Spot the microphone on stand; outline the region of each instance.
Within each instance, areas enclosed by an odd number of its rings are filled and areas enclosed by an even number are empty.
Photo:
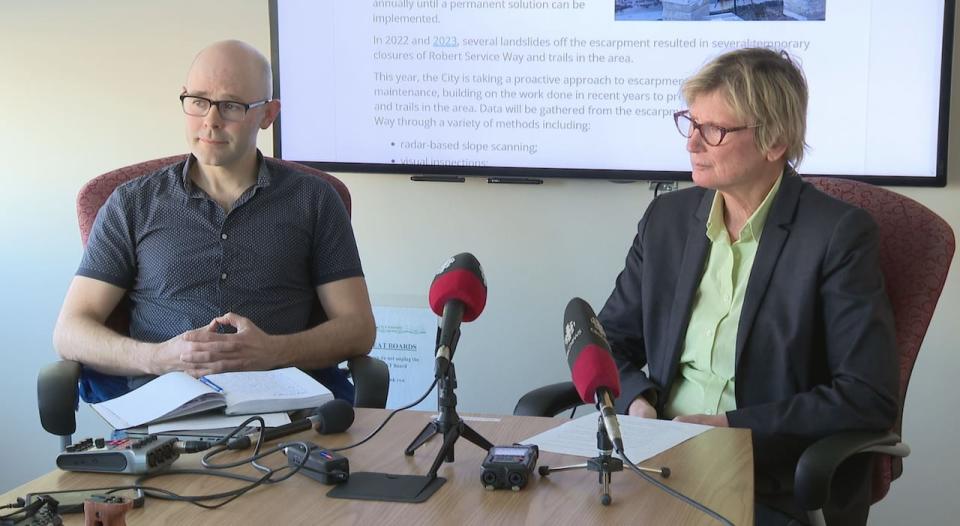
[[[454,462],[454,443],[461,436],[488,452],[494,445],[467,425],[456,412],[457,398],[454,391],[456,384],[456,374],[452,359],[460,333],[459,327],[462,321],[469,322],[477,318],[485,306],[487,289],[482,270],[476,258],[471,253],[460,253],[445,261],[431,283],[429,294],[429,303],[434,313],[441,317],[437,343],[435,376],[438,389],[438,400],[439,416],[428,423],[404,451],[405,455],[410,456],[422,445],[434,435],[438,434],[443,437],[443,444],[426,476],[429,483],[437,479],[437,472],[442,462]]]
[[[606,430],[618,453],[622,453],[623,445],[620,429],[613,403],[615,398],[620,395],[620,384],[618,371],[611,354],[604,330],[589,304],[581,298],[572,298],[567,306],[564,315],[564,344],[573,384],[584,403],[595,404],[601,412]]]
[[[618,370],[612,356],[605,332],[599,320],[590,306],[585,300],[577,297],[570,300],[564,312],[564,345],[573,383],[577,391],[584,403],[594,404],[600,412],[604,427],[617,453],[624,455],[623,441],[614,403],[615,398],[620,395],[620,382]],[[657,473],[664,477],[668,477],[671,471],[665,467],[657,469],[637,466],[639,470]]]
[[[669,468],[657,469],[638,467],[628,460],[624,450],[623,441],[613,401],[620,393],[620,383],[618,371],[610,350],[604,330],[589,304],[581,298],[572,298],[566,307],[563,321],[564,347],[573,383],[583,403],[595,404],[600,413],[597,424],[597,443],[598,455],[581,464],[560,467],[540,466],[538,472],[542,477],[554,472],[583,469],[598,473],[601,492],[600,504],[609,505],[612,501],[610,492],[611,474],[623,470],[624,461],[628,462],[633,470],[659,473],[663,477],[669,477]],[[613,457],[611,452],[615,449],[622,459]]]
[[[459,329],[461,322],[470,322],[477,318],[483,310],[486,302],[487,289],[481,266],[475,257],[469,253],[460,253],[446,260],[434,278],[429,291],[429,303],[434,313],[441,317],[440,328],[436,354],[436,377],[440,378],[446,374],[459,336]]]

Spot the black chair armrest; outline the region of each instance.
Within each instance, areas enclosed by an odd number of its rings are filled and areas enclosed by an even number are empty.
[[[47,365],[40,370],[37,380],[37,397],[39,414],[42,426],[47,432],[60,436],[70,436],[76,431],[76,418],[75,414],[78,403],[78,389],[77,385],[81,371],[80,363],[75,361],[62,360]]]
[[[531,391],[523,395],[519,400],[513,412],[516,416],[539,416],[550,417],[583,404],[572,382],[567,381],[548,385]]]
[[[389,368],[384,362],[376,358],[364,355],[349,359],[348,364],[355,388],[354,407],[379,408],[385,408],[389,387]]]
[[[836,470],[845,460],[854,455],[866,452],[876,452],[879,448],[883,453],[906,457],[910,449],[900,441],[900,437],[892,432],[843,432],[823,438],[809,446],[800,457],[795,473],[795,481],[794,493],[797,503],[805,510],[815,510],[823,508],[829,498],[832,478]]]

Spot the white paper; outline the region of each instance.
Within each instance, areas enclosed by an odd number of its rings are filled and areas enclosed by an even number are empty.
[[[230,430],[240,425],[253,415],[228,416],[219,412],[211,414],[194,415],[149,425],[147,432],[151,434],[158,433],[167,433],[173,431],[194,431],[218,429]],[[258,415],[264,419],[264,425],[268,427],[277,427],[291,422],[288,414],[284,412],[277,413],[266,413]],[[250,426],[255,427],[260,424],[254,421]]]
[[[634,416],[618,415],[626,456],[635,463],[639,463],[711,429],[711,426],[643,418]],[[597,457],[597,413],[592,413],[567,422],[561,425],[527,439],[521,443],[536,444],[543,451],[586,457]]]
[[[390,383],[386,408],[391,409],[403,406],[418,399],[434,380],[434,360],[437,325],[437,316],[428,308],[374,306],[373,310],[377,324],[377,338],[370,355],[383,361],[388,365],[390,374]],[[436,387],[432,392],[419,404],[412,409],[420,410],[437,410]]]

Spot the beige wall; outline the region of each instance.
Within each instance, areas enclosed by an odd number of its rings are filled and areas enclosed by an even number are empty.
[[[73,203],[77,190],[87,179],[118,166],[185,151],[181,118],[176,98],[193,53],[211,41],[239,37],[268,52],[269,32],[266,1],[186,1],[144,2],[79,0],[68,2],[0,2],[0,131],[2,242],[2,364],[0,379],[7,395],[5,432],[0,435],[4,461],[0,473],[0,492],[52,468],[57,440],[40,430],[36,416],[34,378],[39,366],[55,359],[49,337],[64,291],[81,256]],[[539,186],[490,185],[474,180],[462,185],[412,183],[400,175],[340,174],[353,193],[355,226],[371,291],[380,303],[423,304],[434,269],[447,255],[472,250],[484,266],[490,285],[488,308],[478,320],[466,326],[458,354],[459,396],[462,410],[507,413],[525,389],[568,377],[560,346],[561,310],[571,296],[580,295],[598,307],[609,292],[638,219],[651,197],[645,184],[616,185],[604,182],[551,181]],[[904,433],[914,450],[889,497],[874,509],[873,524],[946,524],[960,509],[954,496],[960,480],[955,451],[960,435],[953,409],[960,404],[955,378],[960,369],[955,318],[960,306],[956,262],[914,373],[907,403]],[[952,163],[947,189],[900,189],[945,217],[956,230],[960,222],[960,174]],[[103,435],[105,427],[85,408],[81,411],[80,436]],[[262,135],[261,149],[272,152],[269,134]]]

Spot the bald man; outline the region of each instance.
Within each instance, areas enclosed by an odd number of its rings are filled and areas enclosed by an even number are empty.
[[[119,396],[161,374],[181,370],[195,376],[227,371],[264,370],[294,365],[312,374],[341,398],[353,401],[353,387],[335,366],[345,359],[368,353],[374,340],[375,326],[356,244],[346,211],[336,191],[322,179],[267,162],[256,147],[257,132],[270,126],[280,112],[280,101],[272,98],[271,68],[265,57],[249,45],[235,40],[213,44],[196,55],[180,95],[191,154],[186,160],[118,186],[98,214],[79,268],[68,290],[54,333],[54,346],[61,357],[83,363],[80,391],[84,401],[97,402]],[[121,335],[105,327],[105,320],[127,293],[131,301],[130,336]],[[323,322],[315,325],[313,305],[319,300]]]

